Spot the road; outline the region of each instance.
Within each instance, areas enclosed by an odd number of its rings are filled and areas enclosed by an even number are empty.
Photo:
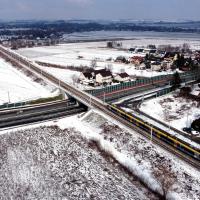
[[[71,104],[70,102],[65,100],[66,101],[62,101],[48,104],[38,105],[39,106],[24,107],[12,110],[8,110],[0,111],[0,128],[4,128],[8,127],[17,126],[23,124],[27,124],[35,122],[42,121],[49,119],[58,118],[56,117],[66,116],[79,113],[87,110],[85,106],[74,103]]]
[[[149,139],[150,135],[150,134],[144,131],[138,127],[131,123],[114,113],[109,110],[108,111],[107,105],[100,100],[95,97],[90,95],[83,91],[81,91],[73,86],[66,83],[58,79],[52,75],[40,69],[37,64],[34,63],[14,52],[1,46],[0,45],[0,50],[6,57],[14,62],[16,62],[23,67],[31,71],[41,78],[44,78],[48,80],[52,83],[60,87],[67,93],[85,105],[91,108],[95,107],[94,108],[114,119],[123,125],[139,133],[145,137]],[[189,164],[199,169],[200,169],[200,162],[196,160],[177,150],[177,149],[172,146],[167,144],[155,137],[151,139],[153,140],[151,141],[157,144],[170,152],[174,154]]]

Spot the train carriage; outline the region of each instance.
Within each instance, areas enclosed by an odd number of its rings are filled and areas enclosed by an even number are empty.
[[[199,149],[197,149],[193,147],[189,144],[183,141],[176,137],[171,135],[165,131],[159,128],[154,125],[148,123],[138,117],[133,115],[133,114],[126,112],[120,108],[119,108],[115,105],[108,105],[108,109],[115,113],[119,115],[126,120],[133,124],[152,135],[153,136],[158,138],[172,146],[182,152],[198,160],[200,160],[200,154]]]

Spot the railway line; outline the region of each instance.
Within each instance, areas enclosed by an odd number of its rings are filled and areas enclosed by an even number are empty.
[[[153,122],[155,124],[160,124],[158,125],[163,127],[161,128],[164,130],[171,129],[169,130],[172,134],[173,132],[173,135],[178,133],[178,134],[183,136],[185,138],[189,138],[187,139],[196,142],[196,139],[192,137],[192,136],[187,133],[185,133],[182,131],[177,129],[172,126],[169,126],[169,124],[163,122],[158,119],[156,119],[153,117],[149,115],[144,112],[143,112],[139,109],[144,99],[147,100],[147,99],[151,99],[157,97],[157,92],[155,89],[155,93],[152,89],[152,92],[150,91],[149,95],[148,92],[143,96],[142,94],[137,96],[137,94],[135,97],[133,96],[127,100],[125,100],[118,102],[112,102],[116,105],[121,108],[127,108],[133,111],[135,115],[139,116],[144,119],[144,120]]]
[[[11,61],[17,62],[24,67],[25,67],[29,70],[30,70],[39,76],[44,78],[48,80],[52,83],[59,86],[62,89],[67,93],[72,96],[80,102],[87,106],[91,108],[93,107],[99,110],[110,117],[129,128],[139,133],[145,137],[149,139],[150,139],[150,134],[131,123],[115,113],[108,109],[107,104],[104,103],[95,97],[88,94],[86,92],[80,91],[76,88],[63,82],[56,78],[52,75],[40,69],[37,65],[23,57],[1,46],[0,45],[0,50],[7,58],[13,60]],[[168,144],[161,140],[153,136],[152,141],[152,142],[172,153],[186,162],[192,166],[198,169],[200,169],[200,163],[199,161],[180,151],[173,146]]]

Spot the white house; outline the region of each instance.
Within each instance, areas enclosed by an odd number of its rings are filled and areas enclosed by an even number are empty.
[[[96,77],[96,83],[99,84],[108,83],[106,84],[112,83],[112,73],[111,72],[104,69],[105,70],[101,70],[95,71]]]
[[[79,77],[80,82],[85,85],[94,84],[95,82],[94,74],[89,72],[82,72]]]
[[[160,62],[153,61],[152,63],[151,61],[151,70],[153,71],[157,71],[161,70],[162,67]]]
[[[117,77],[116,75],[114,79],[119,82],[125,82],[130,81],[130,78],[128,74],[126,73],[121,73],[117,75]]]

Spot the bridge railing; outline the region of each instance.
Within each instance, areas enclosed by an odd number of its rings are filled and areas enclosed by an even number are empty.
[[[0,111],[2,109],[11,108],[15,108],[20,107],[26,105],[27,102],[17,102],[15,103],[5,103],[1,105],[0,106]]]

